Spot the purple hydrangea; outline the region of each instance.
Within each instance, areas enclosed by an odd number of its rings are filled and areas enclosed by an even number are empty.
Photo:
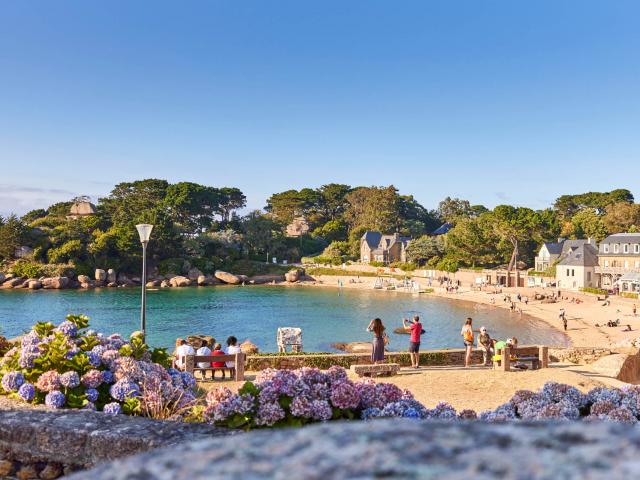
[[[107,384],[111,384],[115,382],[115,378],[112,372],[108,370],[104,370],[103,372],[102,370],[102,375],[103,383]]]
[[[106,404],[103,408],[103,413],[114,416],[122,413],[122,409],[120,404],[116,402]]]
[[[364,420],[369,420],[382,417],[381,416],[381,409],[373,407],[365,409],[361,412],[361,419]]]
[[[185,388],[190,389],[195,388],[196,384],[196,380],[194,376],[191,373],[187,372],[181,372],[180,377],[181,375],[182,382]]]
[[[78,373],[74,371],[64,372],[60,377],[60,382],[63,387],[70,388],[74,388],[80,385],[80,379]]]
[[[331,402],[334,407],[342,409],[354,409],[358,407],[360,400],[359,392],[351,382],[347,381],[343,381],[333,385],[332,384],[330,398]]]
[[[81,382],[85,387],[94,389],[99,387],[103,382],[103,374],[106,373],[95,369],[91,369],[81,377]]]
[[[95,352],[91,351],[85,353],[87,357],[88,361],[91,366],[98,367],[102,364],[101,355]]]
[[[102,362],[106,365],[112,370],[115,366],[115,362],[122,356],[117,350],[111,349],[107,349],[109,350],[105,350],[101,357]]]
[[[443,420],[455,420],[457,417],[457,413],[455,409],[449,404],[445,402],[439,402],[436,406],[431,412],[431,416],[436,419]]]
[[[589,391],[588,398],[591,403],[595,403],[601,401],[608,401],[612,403],[617,406],[620,406],[622,401],[623,397],[622,391],[616,388],[597,387]]]
[[[32,401],[35,395],[35,388],[33,384],[26,382],[22,384],[18,390],[18,394],[23,400],[28,402]]]
[[[118,381],[110,387],[110,394],[115,400],[122,401],[127,400],[125,399],[136,397],[140,395],[140,390],[137,384],[129,380],[124,379]]]
[[[85,390],[85,394],[89,402],[94,402],[98,400],[99,394],[98,390],[94,388],[89,388]]]
[[[615,404],[609,401],[605,400],[601,400],[592,404],[590,410],[590,414],[598,417],[606,415],[613,410],[617,408]]]
[[[90,352],[101,357],[107,350],[107,348],[105,346],[101,345],[97,345],[93,347]]]
[[[45,399],[45,403],[48,407],[57,409],[63,407],[66,400],[65,396],[61,391],[53,390],[46,395]]]
[[[577,389],[569,385],[556,383],[557,382],[546,382],[544,385],[540,393],[544,400],[548,403],[556,403],[563,401],[570,404],[579,409],[589,403],[589,398]]]
[[[638,422],[638,420],[628,408],[624,407],[618,407],[608,413],[605,417],[606,420],[619,423],[625,423],[634,424]]]
[[[81,408],[84,410],[95,411],[97,410],[96,406],[93,402],[89,401]]]
[[[25,380],[23,374],[17,371],[12,371],[5,374],[2,378],[1,384],[3,389],[7,392],[14,392],[18,390]]]
[[[421,418],[419,413],[416,409],[412,408],[409,408],[404,411],[403,416],[405,418],[412,418],[417,419]]]
[[[30,346],[37,346],[41,341],[41,340],[38,334],[33,330],[31,330],[28,334],[24,335],[21,339],[21,345],[22,349],[24,349]]]
[[[74,337],[78,334],[78,329],[76,325],[70,321],[65,320],[56,327],[54,331],[58,332],[70,337]]]
[[[276,402],[266,402],[268,403],[263,403],[259,406],[255,420],[256,425],[263,426],[271,426],[280,420],[285,419],[285,412],[281,406]]]
[[[462,409],[458,414],[458,418],[461,420],[476,420],[478,417],[477,412],[471,409]]]
[[[61,387],[60,376],[58,372],[54,370],[50,370],[43,373],[38,379],[36,383],[36,387],[39,391],[44,392],[49,392],[57,390]]]

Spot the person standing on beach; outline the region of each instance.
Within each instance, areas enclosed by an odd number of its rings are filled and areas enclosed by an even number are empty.
[[[465,349],[465,368],[468,368],[470,366],[472,350],[473,350],[474,336],[474,332],[472,326],[472,318],[468,317],[465,322],[461,330],[461,335],[463,338]]]
[[[562,308],[560,309],[559,318],[562,320],[565,332],[567,329],[567,322],[566,313],[564,308]]]
[[[412,364],[412,368],[419,368],[419,352],[421,339],[421,335],[423,331],[422,323],[421,325],[420,321],[419,316],[415,315],[412,322],[409,326],[407,318],[403,318],[403,326],[406,331],[410,333],[410,340],[409,351]]]
[[[633,304],[632,311],[634,317],[636,317],[637,309],[636,304]]]
[[[371,357],[372,363],[377,364],[384,361],[385,347],[386,343],[388,343],[388,338],[385,332],[385,328],[380,318],[374,318],[366,329],[373,333],[374,337],[372,343],[372,355]]]

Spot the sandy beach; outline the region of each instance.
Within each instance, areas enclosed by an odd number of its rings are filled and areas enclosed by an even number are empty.
[[[562,291],[562,296],[569,298],[553,303],[543,303],[534,299],[536,293],[551,294],[555,289],[531,288],[502,288],[502,294],[493,294],[493,287],[487,287],[482,291],[473,291],[463,285],[457,293],[448,293],[445,289],[434,284],[432,293],[421,294],[406,292],[407,295],[437,296],[460,301],[467,301],[485,305],[489,308],[498,308],[509,309],[509,304],[503,301],[504,295],[511,295],[513,300],[518,293],[529,298],[528,304],[516,301],[516,306],[525,314],[535,317],[562,332],[564,327],[558,316],[561,308],[565,309],[568,320],[568,328],[566,333],[573,347],[598,347],[609,348],[619,346],[624,342],[640,337],[640,316],[633,317],[632,309],[633,303],[640,304],[637,300],[628,299],[614,296],[609,297],[610,305],[605,306],[593,295],[570,291]],[[356,279],[352,276],[316,276],[316,282],[303,282],[298,285],[311,285],[319,287],[355,289],[373,289],[376,277],[360,277]],[[607,321],[620,319],[620,327],[606,327]],[[418,282],[423,288],[428,288],[426,279],[413,277],[413,280]],[[384,290],[378,290],[381,295],[391,293]],[[631,326],[631,331],[624,331],[627,325]],[[579,299],[580,303],[572,302],[571,299]],[[393,294],[404,290],[393,290]]]

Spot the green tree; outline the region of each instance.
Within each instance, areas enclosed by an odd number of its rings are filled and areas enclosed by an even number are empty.
[[[602,219],[604,225],[609,233],[634,232],[640,231],[640,204],[636,204],[623,202],[608,205],[605,210],[606,212]]]
[[[388,187],[359,187],[347,194],[346,199],[349,205],[345,213],[345,218],[351,229],[362,228],[375,231],[386,232],[394,231],[398,226],[398,220],[400,212],[400,202],[397,190],[393,185]]]
[[[11,214],[7,219],[0,223],[0,259],[10,259],[15,258],[15,250],[24,244],[23,243],[27,235],[27,229],[25,225],[15,214]]]
[[[181,182],[168,186],[164,199],[164,204],[168,207],[169,213],[173,221],[181,226],[186,233],[195,234],[209,227],[212,223],[216,214],[221,211],[221,197],[220,193],[217,189],[190,182]]]
[[[247,252],[256,256],[268,253],[272,256],[282,248],[284,241],[280,225],[271,218],[258,211],[254,211],[243,217],[241,223],[243,238],[243,244]]]
[[[239,188],[231,187],[223,187],[218,189],[219,195],[219,213],[223,222],[228,223],[231,219],[234,212],[246,206],[246,197]]]
[[[609,234],[603,220],[602,216],[598,214],[595,208],[590,208],[588,209],[583,209],[574,215],[571,221],[573,227],[573,231],[576,238],[583,238],[588,237],[593,238],[597,241],[603,240]]]
[[[439,258],[443,256],[444,252],[444,245],[441,237],[431,237],[426,235],[410,241],[406,251],[407,261],[420,265],[424,265],[434,257]]]
[[[318,209],[319,213],[323,216],[325,221],[335,221],[342,218],[348,205],[346,198],[347,194],[351,191],[350,185],[331,183],[322,186],[318,190],[321,196],[319,200]]]
[[[326,223],[320,227],[316,228],[313,232],[314,235],[321,237],[328,242],[331,242],[339,240],[345,240],[347,237],[347,225],[341,220],[331,220]]]
[[[445,199],[440,202],[436,211],[437,216],[441,221],[450,223],[455,225],[459,219],[466,218],[474,218],[488,211],[483,205],[471,205],[469,201],[457,198],[446,197]]]

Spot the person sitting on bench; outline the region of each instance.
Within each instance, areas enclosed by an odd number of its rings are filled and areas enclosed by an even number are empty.
[[[212,379],[215,379],[215,375],[216,369],[221,369],[222,377],[223,381],[225,378],[225,372],[226,364],[222,360],[218,362],[212,362],[210,367],[213,367],[212,375]],[[215,356],[220,355],[225,355],[225,354],[220,343],[215,343],[214,350],[211,354]]]
[[[197,350],[196,355],[201,356],[207,356],[211,355],[211,349],[209,348],[209,344],[205,339],[202,346]],[[200,368],[207,369],[210,365],[206,362],[198,362],[197,366]],[[201,374],[202,374],[203,379],[206,379],[206,370],[202,370]],[[215,342],[215,340],[212,341]]]

